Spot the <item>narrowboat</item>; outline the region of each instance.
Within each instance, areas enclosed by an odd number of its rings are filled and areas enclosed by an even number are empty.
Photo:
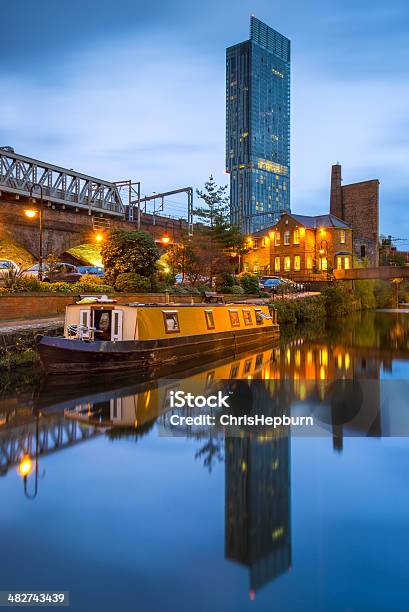
[[[177,369],[225,356],[231,356],[270,342],[279,337],[279,328],[275,316],[275,310],[271,315],[267,305],[206,303],[200,304],[118,304],[95,299],[94,303],[79,303],[67,306],[64,331],[64,337],[38,336],[37,347],[42,365],[47,372],[64,374],[73,373],[96,373],[120,370],[133,370],[140,373],[154,375],[164,366]]]

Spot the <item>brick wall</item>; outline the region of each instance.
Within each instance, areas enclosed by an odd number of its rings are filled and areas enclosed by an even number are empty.
[[[73,296],[49,294],[30,294],[0,294],[0,321],[19,319],[33,319],[42,317],[63,315],[67,305],[75,303],[77,296]],[[166,303],[166,294],[123,294],[112,296],[120,303],[138,302],[143,303]],[[170,299],[181,303],[191,303],[192,296],[186,295],[174,295],[170,294]],[[202,298],[198,296],[193,296],[194,302],[201,302]],[[230,299],[235,296],[225,296]]]
[[[364,256],[371,265],[379,265],[378,247],[379,225],[379,180],[371,180],[354,184],[346,185],[342,187],[342,197],[344,218],[345,222],[352,226],[353,230],[354,246],[354,254],[357,259],[362,260]],[[361,253],[361,249],[365,251],[365,253]]]

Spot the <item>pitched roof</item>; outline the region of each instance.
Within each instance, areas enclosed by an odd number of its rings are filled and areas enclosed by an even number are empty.
[[[297,215],[298,214],[287,213],[302,225],[309,228],[331,227],[346,228],[350,228],[350,226],[342,220],[332,214],[328,214],[315,216]]]

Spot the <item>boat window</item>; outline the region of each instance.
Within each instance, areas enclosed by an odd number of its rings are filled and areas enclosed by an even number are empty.
[[[253,321],[252,322],[251,311],[249,310],[243,310],[243,317],[245,325],[252,325]]]
[[[264,320],[262,316],[262,310],[260,309],[255,309],[255,313],[256,321],[257,325],[262,325],[264,322]]]
[[[122,340],[123,315],[123,311],[119,310],[113,310],[112,315],[113,320],[111,340],[113,341]]]
[[[233,364],[231,368],[230,374],[230,378],[235,378],[238,376],[239,370],[239,364]]]
[[[166,311],[162,311],[163,313],[165,329],[166,333],[178,333],[180,330],[178,315],[178,311],[172,311],[168,310]]]
[[[238,310],[235,310],[229,309],[230,320],[231,322],[231,326],[234,327],[240,326],[240,322]]]
[[[247,359],[249,360],[246,360],[244,365],[243,374],[247,374],[251,371],[252,359]]]
[[[215,327],[214,319],[214,315],[212,310],[205,310],[205,315],[207,327],[209,329],[214,329]]]

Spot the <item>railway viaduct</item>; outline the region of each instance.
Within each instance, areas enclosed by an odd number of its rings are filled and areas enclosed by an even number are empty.
[[[9,148],[0,149],[0,239],[7,238],[18,244],[35,258],[39,255],[39,234],[38,219],[30,219],[23,213],[27,208],[39,208],[41,194],[43,198],[43,255],[52,254],[60,256],[74,246],[95,242],[96,231],[103,232],[116,228],[131,230],[141,229],[150,232],[158,243],[165,232],[169,235],[170,241],[177,241],[190,227],[187,219],[175,219],[158,214],[148,214],[141,209],[141,202],[155,197],[136,199],[136,191],[131,192],[131,182],[113,183],[17,154]],[[191,187],[176,191],[185,191],[188,196],[188,202],[191,209],[192,195]]]

